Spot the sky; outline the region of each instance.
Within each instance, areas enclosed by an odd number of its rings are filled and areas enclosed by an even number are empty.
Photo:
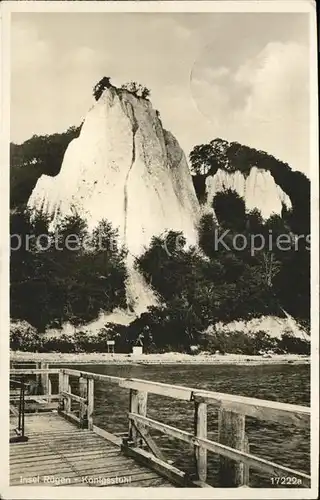
[[[155,108],[159,110],[164,127],[175,135],[187,156],[195,145],[205,143],[217,137],[238,142],[267,152],[308,175],[309,169],[309,46],[308,15],[283,13],[230,13],[166,13],[162,14],[144,13],[16,13],[12,15],[11,34],[11,140],[19,144],[34,134],[49,134],[66,130],[70,125],[79,125],[93,103],[92,90],[95,83],[104,76],[109,76],[116,86],[134,79],[151,89],[151,100]]]

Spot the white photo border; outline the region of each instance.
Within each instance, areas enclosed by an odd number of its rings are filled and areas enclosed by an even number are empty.
[[[7,1],[0,3],[1,68],[0,91],[1,98],[0,185],[1,220],[0,266],[1,301],[0,306],[1,335],[0,340],[0,383],[2,398],[0,428],[1,463],[0,472],[0,498],[8,499],[89,499],[104,499],[107,495],[113,499],[241,499],[288,499],[314,499],[318,497],[319,423],[319,236],[319,174],[317,44],[316,3],[311,0],[287,0],[187,1],[67,1]],[[211,12],[272,12],[305,13],[309,14],[310,28],[310,111],[311,121],[310,146],[311,216],[312,237],[311,248],[311,413],[311,488],[278,489],[266,488],[216,488],[212,489],[176,488],[120,488],[114,487],[89,489],[61,487],[9,487],[9,361],[10,357],[9,348],[9,173],[10,117],[10,29],[12,13],[30,13],[65,13],[150,12],[154,13],[175,12]]]

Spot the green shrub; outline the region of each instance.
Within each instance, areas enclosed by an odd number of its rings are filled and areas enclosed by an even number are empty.
[[[248,333],[241,331],[233,331],[229,332],[221,331],[204,335],[201,342],[201,348],[212,353],[218,351],[221,353],[256,355],[261,351],[265,351],[272,350],[276,352],[278,343],[277,339],[271,337],[271,336],[262,330],[250,335]]]
[[[284,334],[283,334],[279,343],[282,349],[286,352],[292,354],[303,354],[310,355],[310,342],[286,333]]]
[[[133,81],[123,84],[121,87],[122,90],[126,90],[137,97],[142,97],[140,98],[147,99],[150,95],[150,90],[139,83]]]
[[[43,342],[42,348],[42,352],[51,352],[70,353],[77,352],[76,349],[75,343],[72,336],[63,334],[58,337],[47,337]]]
[[[34,352],[41,350],[43,342],[36,329],[34,328],[26,322],[23,321],[19,323],[14,323],[10,325],[10,349],[14,350]]]
[[[93,95],[96,101],[98,101],[101,96],[103,92],[106,88],[110,87],[110,77],[104,77],[94,86],[93,91]]]
[[[11,233],[20,235],[22,241],[27,236],[35,237],[33,242],[39,234],[46,234],[51,247],[40,250],[34,243],[29,249],[23,247],[11,252],[11,271],[10,302],[12,318],[26,320],[39,331],[44,331],[54,324],[59,327],[67,321],[76,326],[82,325],[97,318],[100,311],[110,312],[116,308],[124,308],[126,304],[125,279],[127,275],[125,261],[125,250],[117,244],[118,233],[107,220],[101,220],[90,234],[85,221],[78,215],[67,216],[59,222],[54,232],[49,229],[49,221],[40,214],[24,214],[11,214]],[[79,244],[77,248],[73,249],[64,244],[71,235],[76,235],[79,243],[89,237],[90,250],[87,249],[87,245]],[[53,242],[58,238],[59,247]]]

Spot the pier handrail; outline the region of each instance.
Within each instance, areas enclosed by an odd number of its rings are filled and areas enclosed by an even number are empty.
[[[10,378],[10,384],[16,386],[20,387],[18,414],[16,415],[18,418],[18,426],[14,429],[16,436],[10,438],[10,442],[28,441],[28,439],[25,435],[25,391],[28,384],[24,381],[24,377],[22,375],[20,379]]]
[[[310,408],[303,406],[210,391],[204,391],[200,389],[149,381],[141,379],[118,377],[65,368],[62,372],[65,379],[64,384],[68,383],[69,376],[79,377],[82,381],[87,380],[91,387],[87,392],[82,403],[89,405],[88,426],[93,428],[92,416],[93,410],[93,385],[94,381],[105,381],[130,390],[129,432],[128,437],[124,442],[124,446],[129,454],[133,454],[137,458],[141,453],[141,442],[145,442],[156,458],[165,461],[163,454],[146,430],[153,429],[193,445],[197,471],[198,481],[201,485],[206,485],[207,471],[207,451],[217,453],[221,458],[220,475],[226,483],[231,482],[238,485],[248,484],[249,468],[261,470],[276,477],[293,477],[305,487],[310,486],[311,477],[302,472],[291,469],[250,454],[248,441],[245,431],[245,417],[247,416],[302,428],[309,424],[311,412]],[[148,393],[193,402],[195,406],[195,417],[194,434],[189,433],[155,420],[151,419],[146,416]],[[215,406],[219,411],[219,442],[207,439],[207,404]],[[69,390],[67,406],[71,408],[71,398],[75,399]],[[81,398],[75,396],[79,403]]]
[[[18,375],[22,376],[31,375],[36,375],[36,384],[37,388],[41,391],[38,395],[42,394],[43,398],[50,402],[53,400],[58,398],[60,396],[58,394],[52,395],[52,387],[51,380],[49,375],[59,374],[59,368],[49,368],[49,363],[33,363],[37,366],[41,366],[41,368],[10,368],[10,375]],[[25,400],[30,400],[35,399],[35,395],[25,395]]]
[[[194,447],[197,480],[192,483],[202,487],[207,487],[207,451],[220,455],[220,465],[219,472],[221,486],[246,486],[249,481],[249,469],[261,470],[275,478],[292,478],[296,482],[292,484],[310,487],[311,477],[304,473],[261,458],[250,453],[248,439],[245,428],[245,418],[249,417],[304,428],[310,424],[311,408],[303,406],[216,392],[140,379],[119,377],[66,368],[42,370],[11,370],[12,374],[39,373],[59,373],[59,412],[68,418],[87,428],[109,439],[112,435],[93,424],[94,394],[94,381],[110,382],[130,391],[130,403],[128,415],[128,436],[122,439],[122,449],[127,454],[158,470],[163,467],[169,475],[175,474],[184,485],[188,480],[185,474],[169,465],[163,453],[148,432],[152,429],[190,444]],[[194,403],[194,432],[190,433],[156,420],[147,417],[147,394],[154,394]],[[219,419],[218,426],[219,436],[217,442],[207,438],[207,404],[217,407]],[[79,395],[73,394],[69,382],[69,377],[79,378]],[[72,413],[72,402],[77,402],[80,408],[78,417]],[[151,453],[144,451],[143,445],[147,446]]]
[[[196,401],[211,404],[223,409],[239,413],[262,420],[269,420],[283,424],[292,424],[298,427],[304,427],[310,422],[311,408],[304,406],[254,398],[210,391],[204,391],[198,388],[193,388],[156,382],[133,378],[126,378],[94,373],[69,369],[63,369],[64,373],[71,376],[90,378],[97,381],[105,381],[117,384],[121,387],[150,393],[187,401]]]
[[[133,421],[139,431],[139,424],[152,429],[157,430],[167,435],[195,446],[201,446],[202,448],[232,460],[242,462],[246,465],[255,469],[270,474],[274,477],[281,475],[284,477],[292,477],[301,478],[303,486],[310,487],[310,476],[306,474],[261,458],[253,455],[233,448],[209,439],[198,437],[191,433],[138,414],[136,413],[129,413],[129,419]]]

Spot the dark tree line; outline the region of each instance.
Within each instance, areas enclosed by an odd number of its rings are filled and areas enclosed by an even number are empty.
[[[38,179],[43,174],[53,176],[57,175],[60,171],[64,155],[68,145],[75,138],[79,136],[81,126],[77,127],[70,127],[66,132],[40,136],[35,135],[21,144],[10,143],[10,204],[12,209],[25,206]]]
[[[11,235],[19,235],[21,243],[18,249],[17,236],[12,237],[10,268],[10,278],[11,318],[25,320],[41,331],[50,326],[60,327],[65,320],[77,325],[96,319],[101,309],[110,313],[115,307],[126,307],[125,287],[126,271],[124,262],[125,252],[116,245],[117,233],[107,221],[101,221],[89,239],[86,223],[78,216],[68,217],[62,220],[54,232],[50,231],[46,217],[39,215],[31,218],[28,212],[17,212],[11,215]],[[86,237],[89,244],[82,244]],[[36,239],[41,235],[41,239]]]
[[[266,314],[282,315],[283,308],[308,327],[310,319],[310,258],[309,251],[302,238],[297,251],[293,247],[287,252],[280,251],[275,243],[276,236],[280,234],[295,235],[310,234],[310,181],[302,174],[291,170],[289,166],[266,153],[234,143],[217,139],[206,145],[196,146],[190,155],[197,195],[204,200],[204,181],[207,175],[212,175],[220,168],[230,171],[240,170],[246,176],[254,165],[269,171],[277,183],[289,196],[292,202],[292,210],[283,209],[282,217],[275,215],[264,221],[258,210],[247,211],[243,200],[234,192],[219,193],[212,202],[217,221],[209,214],[204,215],[199,222],[199,250],[187,247],[183,234],[170,232],[162,237],[154,237],[149,248],[137,259],[136,266],[159,296],[159,306],[151,308],[132,323],[129,328],[122,328],[117,341],[120,349],[124,349],[133,344],[140,333],[144,333],[149,349],[174,349],[188,350],[191,345],[204,342],[203,332],[218,321],[231,321],[235,319],[248,319]],[[107,221],[102,221],[93,236],[92,250],[62,251],[55,249],[47,218],[40,214],[31,219],[29,213],[24,211],[26,203],[37,180],[42,174],[55,176],[60,170],[65,151],[70,141],[79,135],[80,127],[71,127],[65,133],[46,136],[34,136],[21,145],[11,144],[11,234],[28,235],[47,235],[52,244],[44,252],[32,244],[28,251],[24,246],[11,252],[11,317],[27,321],[41,332],[48,326],[59,326],[65,321],[80,325],[96,318],[100,310],[111,311],[116,307],[126,307],[125,288],[126,273],[123,249],[109,245],[108,241],[116,239],[116,233]],[[238,233],[247,236],[267,233],[272,228],[274,241],[271,250],[263,249],[252,256],[248,250],[239,251],[227,250],[222,247],[217,251],[214,245],[214,235],[222,233],[226,229],[230,229],[229,239]],[[69,234],[77,234],[81,240],[89,234],[84,221],[76,216],[62,220],[58,228],[61,246]],[[95,88],[95,98],[99,98],[109,81],[102,79]],[[107,250],[102,251],[98,244],[98,235],[105,237]],[[88,344],[82,336],[77,339],[77,350]],[[103,344],[105,337],[103,333],[101,338],[91,342]],[[148,97],[142,95],[143,87],[138,88],[137,97]],[[239,334],[236,342],[245,343],[245,339]],[[216,344],[221,346],[225,339],[216,339]]]
[[[55,239],[45,251],[31,243],[31,248],[11,251],[11,316],[15,319],[26,320],[36,328],[34,334],[12,331],[12,347],[22,349],[59,350],[71,352],[105,350],[106,340],[111,338],[116,340],[117,351],[130,352],[138,337],[142,335],[145,349],[150,352],[173,350],[189,352],[194,344],[213,351],[255,354],[261,349],[271,349],[277,352],[308,352],[308,345],[287,335],[277,342],[263,331],[249,337],[243,332],[207,334],[207,329],[217,323],[242,319],[247,320],[269,314],[286,317],[283,311],[286,306],[281,295],[282,274],[286,260],[292,258],[290,252],[284,257],[275,244],[276,236],[289,230],[285,222],[280,216],[272,216],[265,222],[257,210],[243,211],[243,200],[234,192],[222,193],[212,201],[219,218],[217,222],[210,213],[203,216],[199,224],[199,249],[188,247],[182,233],[170,231],[162,236],[153,238],[149,247],[136,261],[136,266],[156,292],[159,300],[158,306],[151,307],[127,327],[119,325],[107,326],[95,337],[80,332],[71,338],[49,339],[44,342],[37,332],[49,327],[59,327],[67,320],[78,327],[96,318],[101,310],[108,312],[117,307],[126,308],[124,250],[114,245],[118,235],[107,221],[102,221],[93,233],[90,248],[70,251],[64,245],[69,235],[77,234],[81,242],[88,234],[86,224],[77,215],[64,219],[58,227],[59,251]],[[29,214],[15,214],[11,216],[11,234],[53,236],[49,231],[47,218],[40,216],[30,219]],[[232,247],[232,236],[240,233],[247,236],[263,233],[267,235],[271,228],[274,235],[274,244],[268,249],[262,248],[252,255],[248,247],[240,251]],[[230,229],[229,239],[224,240],[230,248],[215,247],[213,238],[222,234],[226,229]],[[233,213],[224,209],[228,206],[238,207]]]
[[[283,205],[282,217],[273,216],[272,230],[275,224],[282,228],[282,234],[292,233],[300,239],[298,247],[286,252],[278,252],[277,257],[280,261],[280,268],[274,280],[274,285],[278,298],[285,309],[301,321],[308,324],[310,320],[310,245],[306,245],[307,237],[310,233],[310,180],[302,173],[291,169],[289,165],[277,159],[268,153],[244,146],[236,142],[229,143],[221,139],[216,139],[207,144],[195,146],[190,155],[193,174],[193,181],[200,202],[205,202],[205,180],[208,175],[214,175],[219,168],[230,172],[241,171],[245,176],[249,175],[251,168],[255,166],[270,172],[276,183],[290,198],[292,205],[292,209],[288,209]],[[214,207],[222,225],[226,223],[225,219],[229,217],[233,218],[234,229],[242,230],[241,219],[244,225],[244,203],[234,197],[226,197],[222,195],[220,200],[216,198]],[[262,231],[271,222],[262,223],[261,216],[255,214],[256,232]]]
[[[186,241],[181,233],[170,232],[160,237],[154,237],[149,247],[136,263],[138,269],[160,297],[161,306],[153,307],[131,325],[131,331],[145,331],[146,337],[151,345],[188,350],[191,345],[205,343],[204,333],[209,326],[220,322],[228,322],[241,319],[247,320],[264,315],[273,315],[284,318],[286,310],[307,327],[309,320],[309,296],[303,284],[287,285],[288,269],[293,274],[292,266],[299,263],[299,271],[302,284],[307,281],[301,261],[301,253],[294,251],[294,239],[286,221],[278,215],[272,215],[265,222],[258,210],[246,211],[244,201],[237,193],[230,190],[216,195],[213,204],[218,221],[210,214],[203,215],[199,224],[199,243],[201,251],[186,246]],[[263,235],[269,245],[253,252],[249,244],[241,250],[233,242],[236,235],[242,235],[248,241],[255,235]],[[245,343],[245,335],[239,332],[232,341],[225,338],[216,342],[216,349],[222,341],[230,348],[232,342]],[[278,235],[287,235],[288,252],[278,248],[277,239]],[[230,231],[223,240],[227,248],[223,245],[216,245],[217,238],[221,237],[226,230]],[[257,340],[247,339],[246,343],[257,346]],[[243,344],[244,352],[251,350]],[[272,343],[268,337],[265,345],[271,342],[270,347]]]
[[[249,175],[251,168],[254,167],[270,172],[275,182],[290,198],[292,205],[292,211],[290,214],[290,223],[292,230],[298,234],[309,234],[310,230],[310,180],[302,173],[297,171],[293,171],[288,164],[281,161],[266,152],[257,150],[240,144],[237,142],[230,142],[219,138],[213,140],[207,144],[195,146],[190,154],[190,159],[193,175],[194,185],[200,201],[203,201],[205,192],[205,178],[209,175],[214,175],[219,168],[230,172],[241,171],[245,176]]]

